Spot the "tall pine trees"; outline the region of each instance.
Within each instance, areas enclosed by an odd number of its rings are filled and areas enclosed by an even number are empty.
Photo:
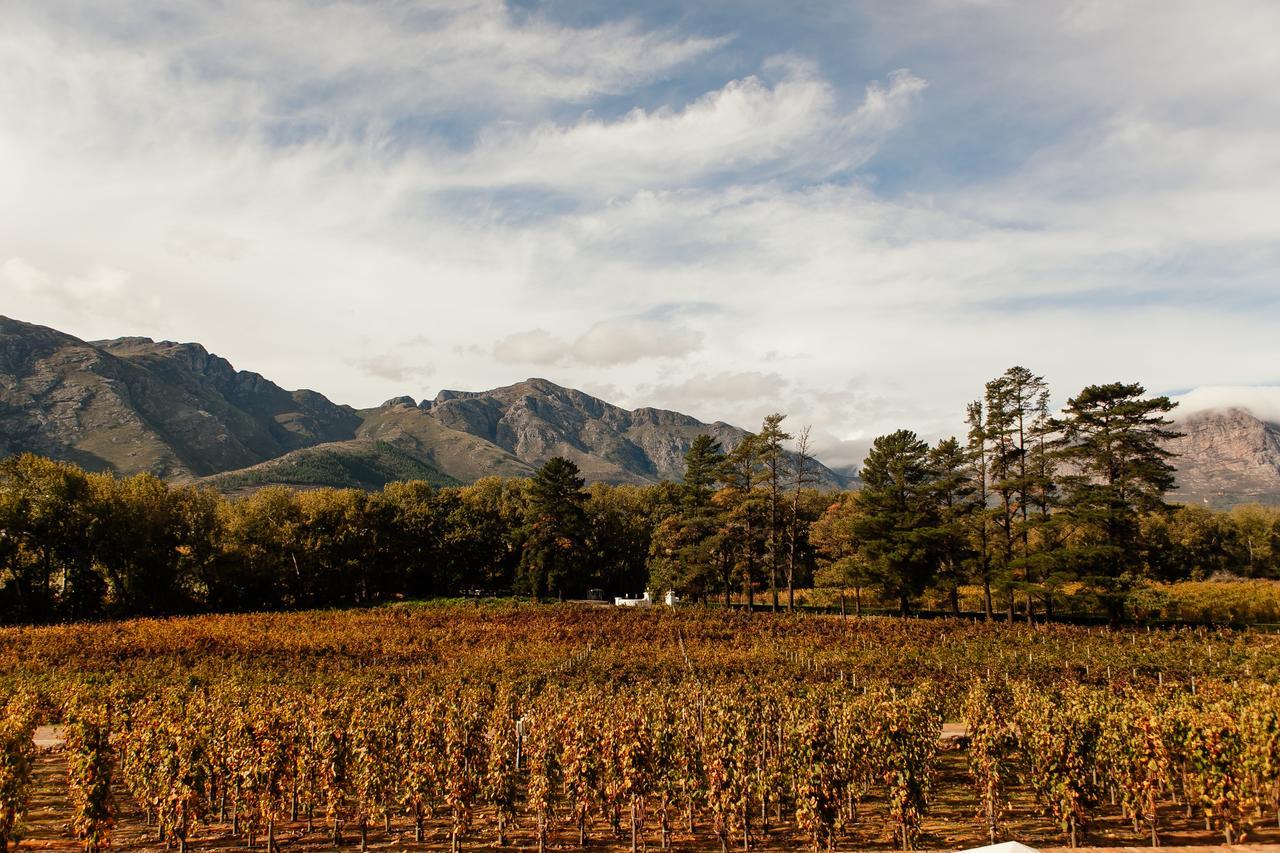
[[[723,566],[728,558],[720,525],[720,508],[712,501],[724,468],[725,455],[721,444],[709,435],[701,434],[695,438],[685,456],[685,473],[679,491],[680,507],[661,521],[655,529],[651,545],[649,564],[651,585],[657,590],[676,589],[686,598],[706,600],[719,583],[727,600],[729,591]]]
[[[1115,617],[1116,595],[1138,570],[1141,556],[1138,540],[1141,514],[1164,508],[1164,496],[1174,483],[1174,469],[1164,443],[1179,435],[1165,416],[1177,405],[1164,396],[1146,398],[1141,384],[1117,382],[1088,386],[1069,401],[1058,424],[1061,433],[1058,454],[1069,472],[1063,479],[1062,513],[1073,532],[1067,555],[1074,570],[1102,592]]]
[[[1013,366],[999,377],[987,383],[985,390],[985,437],[988,447],[988,470],[991,488],[997,500],[996,526],[998,545],[994,555],[1006,597],[1009,619],[1013,618],[1015,607],[1015,593],[1020,590],[1025,594],[1028,619],[1032,614],[1035,577],[1031,555],[1031,498],[1037,489],[1037,480],[1030,456],[1037,424],[1043,424],[1048,419],[1048,390],[1043,378],[1020,366]]]
[[[765,417],[760,431],[755,437],[758,467],[753,480],[763,488],[766,501],[764,520],[766,531],[765,545],[769,576],[769,587],[772,611],[779,610],[779,592],[778,577],[784,549],[783,538],[785,523],[784,515],[786,507],[784,493],[788,464],[783,442],[792,439],[791,435],[783,430],[781,424],[786,416],[780,413],[775,413]]]
[[[909,611],[912,600],[926,588],[936,573],[940,548],[938,527],[940,519],[933,489],[934,477],[929,458],[929,446],[910,430],[901,430],[875,439],[861,472],[864,485],[857,498],[861,512],[854,524],[853,532],[867,560],[871,578],[887,597],[897,601],[902,615]]]
[[[554,457],[538,469],[530,484],[528,499],[528,532],[521,564],[521,577],[523,584],[535,600],[546,594],[562,595],[568,591],[578,592],[581,585],[580,573],[586,529],[586,522],[584,481],[575,463],[562,457]]]

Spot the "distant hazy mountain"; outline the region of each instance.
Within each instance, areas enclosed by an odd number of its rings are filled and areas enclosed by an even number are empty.
[[[73,461],[90,470],[109,470],[122,474],[149,472],[178,483],[202,479],[230,492],[278,482],[300,486],[333,485],[375,488],[395,479],[421,478],[441,484],[472,481],[485,476],[525,476],[554,455],[574,459],[589,481],[642,484],[681,478],[684,453],[698,433],[708,432],[730,449],[747,433],[725,423],[706,424],[677,412],[646,408],[629,411],[539,378],[485,392],[446,391],[420,404],[405,396],[363,411],[333,403],[315,391],[287,391],[256,373],[239,371],[201,346],[132,338],[87,342],[48,328],[0,317],[0,455],[25,451]],[[847,478],[816,464],[822,486],[844,487]]]
[[[1226,507],[1246,502],[1280,503],[1280,424],[1265,421],[1242,407],[1199,411],[1180,419],[1177,426],[1185,435],[1171,442],[1169,449],[1177,453],[1178,483],[1172,499],[1184,502]]]

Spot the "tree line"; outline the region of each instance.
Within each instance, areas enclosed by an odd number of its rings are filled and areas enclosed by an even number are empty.
[[[1148,396],[1141,384],[1117,382],[1085,387],[1057,414],[1050,412],[1048,383],[1030,370],[1016,365],[985,385],[982,396],[968,405],[966,438],[948,438],[931,446],[907,429],[876,438],[862,470],[863,489],[834,503],[810,534],[829,557],[827,582],[878,589],[904,611],[929,587],[947,592],[955,612],[962,585],[979,585],[986,617],[1053,615],[1064,590],[1087,591],[1095,609],[1114,619],[1122,618],[1127,593],[1143,579],[1201,578],[1220,570],[1255,577],[1276,576],[1275,544],[1280,544],[1280,513],[1260,507],[1243,508],[1228,515],[1167,504],[1165,498],[1176,482],[1168,441],[1179,436],[1167,416],[1177,405],[1164,396]]]
[[[792,437],[777,413],[730,449],[702,434],[689,447],[683,481],[643,486],[595,484],[587,488],[574,462],[555,457],[528,479],[484,479],[470,486],[437,488],[420,481],[390,483],[380,491],[267,487],[234,501],[204,487],[168,485],[148,474],[122,478],[27,454],[0,461],[0,617],[8,621],[49,621],[135,615],[344,606],[480,590],[552,598],[673,589],[687,599],[791,608],[797,591],[815,584],[872,591],[906,613],[927,589],[943,591],[957,612],[961,586],[978,585],[987,617],[1053,615],[1066,589],[1085,589],[1118,618],[1127,589],[1143,578],[1169,580],[1228,572],[1254,577],[1280,576],[1280,511],[1252,506],[1226,514],[1164,503],[1175,477],[1165,443],[1176,434],[1166,416],[1175,404],[1126,382],[1088,386],[1054,415],[1044,378],[1015,366],[990,382],[967,410],[968,434],[929,445],[908,429],[876,438],[860,472],[862,488],[846,493],[818,490],[807,427]]]

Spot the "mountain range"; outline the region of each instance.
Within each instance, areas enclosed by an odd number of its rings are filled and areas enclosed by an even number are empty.
[[[200,345],[135,337],[87,342],[53,329],[0,317],[0,456],[27,451],[125,475],[146,471],[172,482],[203,482],[232,493],[271,484],[377,487],[398,479],[425,479],[440,485],[471,482],[484,476],[527,476],[554,455],[573,459],[588,482],[647,484],[683,476],[683,456],[696,436],[706,432],[731,449],[748,433],[723,421],[708,424],[681,413],[653,408],[623,409],[582,392],[539,378],[483,392],[441,391],[432,401],[398,397],[370,410],[337,404],[311,390],[287,391],[256,372],[241,371]],[[822,487],[847,487],[851,479],[815,462],[813,471]]]
[[[1243,408],[1232,407],[1191,413],[1177,419],[1177,427],[1184,435],[1170,442],[1167,448],[1178,455],[1174,461],[1178,469],[1177,484],[1170,500],[1225,508],[1244,503],[1280,504],[1280,425],[1263,419]]]
[[[589,482],[647,484],[683,476],[683,455],[698,433],[711,434],[729,450],[747,434],[744,429],[719,421],[708,424],[681,413],[653,408],[626,409],[540,378],[482,392],[442,391],[431,401],[399,396],[369,410],[338,404],[311,390],[287,391],[256,372],[238,370],[200,345],[131,337],[88,342],[50,328],[0,317],[0,456],[27,451],[125,475],[146,471],[172,482],[200,482],[233,494],[272,484],[376,488],[396,479],[424,479],[439,485],[473,482],[484,476],[527,476],[554,455],[573,459]],[[1183,436],[1170,443],[1179,472],[1173,500],[1222,507],[1253,501],[1280,504],[1280,426],[1239,407],[1193,412],[1177,420]],[[851,473],[814,464],[819,486],[835,489],[857,484]]]

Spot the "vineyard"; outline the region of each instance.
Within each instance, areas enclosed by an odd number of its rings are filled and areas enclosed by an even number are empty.
[[[969,846],[1012,838],[1045,845],[1227,844],[1280,837],[1280,637],[1222,630],[1129,631],[948,621],[749,615],[722,611],[628,612],[589,607],[449,604],[364,610],[159,620],[0,631],[0,848],[53,841],[89,849],[317,849],[378,847],[666,850],[887,849]],[[35,749],[36,726],[57,724],[62,741],[55,753]]]

